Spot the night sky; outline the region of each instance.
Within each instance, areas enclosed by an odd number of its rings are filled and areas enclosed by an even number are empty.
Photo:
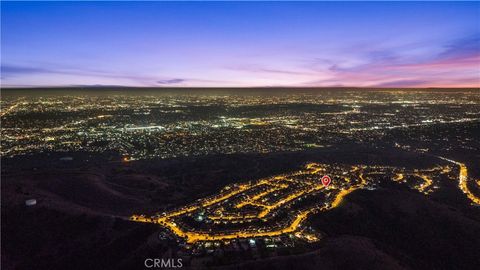
[[[174,87],[181,86],[219,87],[286,86],[427,87],[480,87],[480,2],[365,2],[210,2],[206,3],[194,2],[7,2],[1,1],[1,73],[3,87],[105,85]]]

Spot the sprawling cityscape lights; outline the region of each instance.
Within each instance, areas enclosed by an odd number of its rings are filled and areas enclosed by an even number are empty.
[[[384,138],[391,131],[451,124],[476,123],[480,120],[480,95],[474,91],[466,91],[461,95],[423,91],[324,91],[320,94],[308,93],[277,95],[238,95],[224,94],[212,95],[190,94],[178,95],[156,94],[145,95],[125,94],[115,94],[104,96],[81,94],[45,96],[3,96],[2,101],[1,155],[5,157],[52,151],[86,151],[102,153],[108,151],[115,151],[124,156],[125,161],[141,159],[240,153],[264,153],[280,151],[293,151],[330,146],[344,141],[367,142]],[[432,141],[429,147],[441,147],[442,141]]]
[[[8,157],[65,152],[64,160],[70,160],[69,153],[84,152],[103,154],[110,153],[109,160],[126,164],[132,161],[243,153],[262,154],[277,152],[290,152],[335,147],[344,144],[365,145],[373,149],[390,148],[433,157],[437,165],[429,168],[418,167],[389,166],[369,163],[353,165],[337,163],[309,163],[301,170],[251,181],[240,180],[226,186],[216,194],[169,208],[165,211],[149,215],[139,212],[127,218],[132,221],[155,223],[164,228],[167,236],[194,252],[211,246],[232,245],[238,240],[261,241],[268,246],[281,246],[288,238],[292,246],[299,242],[317,242],[323,235],[308,225],[308,218],[313,214],[322,212],[338,207],[346,196],[358,189],[374,189],[384,180],[408,187],[429,196],[442,186],[441,180],[455,181],[457,187],[472,205],[480,205],[480,181],[469,176],[467,164],[454,153],[476,151],[478,142],[469,128],[477,129],[480,121],[480,94],[474,90],[439,91],[420,90],[416,91],[382,90],[363,91],[335,90],[318,90],[295,93],[275,94],[259,91],[254,94],[233,94],[227,91],[215,93],[180,92],[172,95],[162,91],[143,94],[112,92],[109,96],[78,93],[38,96],[32,95],[6,95],[2,100],[2,155]],[[326,187],[321,180],[325,174],[331,177],[332,183]],[[449,132],[452,128],[456,131],[453,135]]]
[[[1,270],[131,269],[300,270],[343,269],[479,269],[480,261],[480,1],[350,1],[1,1],[0,74]]]

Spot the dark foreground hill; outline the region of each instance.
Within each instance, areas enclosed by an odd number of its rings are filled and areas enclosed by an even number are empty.
[[[406,165],[411,159],[412,165],[423,166],[429,162],[428,158],[419,159],[407,154],[385,152],[381,154],[359,148],[355,158],[336,149],[335,153],[321,152],[269,155],[248,155],[213,157],[194,159],[142,162],[127,164],[107,162],[97,165],[53,165],[32,170],[24,168],[18,170],[10,163],[2,178],[2,269],[144,269],[145,258],[167,258],[176,252],[176,245],[159,239],[159,227],[152,224],[132,223],[124,218],[133,213],[152,213],[160,209],[188,202],[216,191],[226,184],[248,178],[253,179],[293,169],[306,161],[357,163],[356,158],[369,163],[402,162]],[[325,236],[314,248],[301,253],[281,253],[263,258],[246,258],[240,262],[229,263],[220,257],[208,258],[204,260],[189,258],[186,262],[195,262],[196,268],[212,267],[219,269],[476,269],[480,262],[480,210],[472,206],[439,200],[437,196],[428,197],[396,184],[385,184],[374,190],[360,190],[350,194],[339,207],[311,218],[308,223]],[[37,198],[37,206],[26,207],[23,202],[28,198]],[[452,197],[459,195],[453,184]]]

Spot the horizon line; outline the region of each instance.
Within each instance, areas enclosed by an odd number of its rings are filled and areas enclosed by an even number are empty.
[[[132,89],[138,89],[161,90],[176,89],[180,90],[197,89],[197,90],[204,89],[262,89],[266,90],[285,89],[319,89],[317,90],[326,89],[397,89],[403,89],[408,90],[413,89],[476,89],[480,90],[480,86],[456,87],[415,87],[384,87],[374,86],[370,87],[362,86],[217,86],[213,87],[203,86],[173,86],[169,87],[163,86],[133,86],[111,85],[105,85],[77,86],[73,85],[71,86],[8,86],[6,87],[0,86],[0,90],[31,90],[35,89],[50,90],[60,90],[64,89],[81,90],[91,90],[98,89],[109,90]],[[113,88],[121,88],[119,89],[111,89]]]

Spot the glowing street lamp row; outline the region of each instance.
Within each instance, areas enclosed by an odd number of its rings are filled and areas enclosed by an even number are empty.
[[[335,182],[326,188],[320,181],[328,166],[323,164],[311,163],[306,165],[306,169],[286,175],[282,175],[260,180],[256,182],[238,185],[229,191],[209,198],[203,199],[196,203],[159,216],[147,217],[140,215],[132,215],[131,220],[143,222],[157,223],[170,230],[177,236],[184,239],[189,243],[194,243],[198,241],[225,241],[240,238],[271,237],[296,232],[310,214],[331,209],[339,206],[348,194],[367,185],[367,180],[364,175],[366,169],[388,168],[375,166],[368,167],[364,166],[351,166],[349,176],[336,177]],[[243,206],[250,205],[260,208],[258,214],[244,213],[222,215],[209,215],[208,218],[214,221],[232,222],[270,219],[269,214],[285,206],[302,197],[314,194],[322,190],[335,193],[322,207],[314,205],[307,209],[292,211],[293,215],[282,228],[257,228],[224,232],[216,232],[191,231],[181,228],[175,219],[183,215],[191,213],[204,208],[214,207],[224,203],[233,203],[233,208],[242,211]],[[392,180],[399,182],[407,182],[406,176],[413,176],[424,181],[415,187],[419,192],[426,194],[431,193],[434,180],[428,174],[435,173],[446,174],[450,172],[449,166],[410,172],[404,171],[398,172],[398,169],[394,168],[397,172]],[[480,199],[467,186],[468,174],[465,164],[448,159],[442,158],[460,167],[459,178],[459,187],[473,203],[480,204]],[[277,191],[288,189],[291,185],[300,185],[300,190],[285,194],[284,197],[271,204],[266,204],[258,201]],[[227,201],[231,198],[263,185],[268,186],[267,189],[252,196],[241,197],[241,202]],[[311,180],[300,180],[294,178],[306,175],[311,175],[319,181]],[[353,182],[351,177],[356,175]]]

